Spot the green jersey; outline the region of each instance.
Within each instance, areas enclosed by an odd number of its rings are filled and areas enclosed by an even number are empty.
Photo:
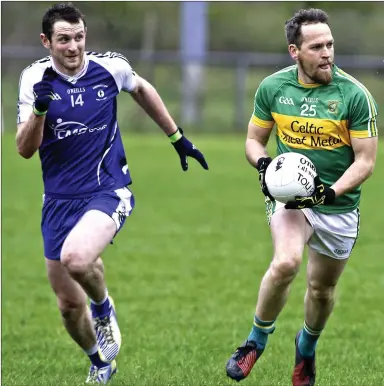
[[[315,84],[304,84],[298,78],[298,70],[296,64],[277,72],[265,78],[261,83],[255,95],[254,110],[251,121],[256,125],[270,130],[276,124],[277,153],[296,152],[303,154],[312,160],[322,181],[329,186],[337,181],[354,161],[354,154],[351,144],[351,138],[364,138],[377,136],[377,105],[369,91],[357,80],[334,65],[332,82],[327,85]],[[337,198],[333,205],[315,207],[314,209],[323,213],[345,213],[353,210],[359,205],[361,190],[361,185],[352,191]]]

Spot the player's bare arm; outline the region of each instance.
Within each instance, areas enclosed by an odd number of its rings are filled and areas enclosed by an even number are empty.
[[[256,167],[259,158],[264,157],[268,157],[266,148],[272,129],[265,128],[255,125],[251,120],[249,123],[245,147],[247,159],[252,166]]]
[[[24,158],[28,159],[32,157],[38,149],[42,142],[44,126],[45,116],[38,116],[32,113],[27,121],[22,123],[18,124],[16,138],[17,149],[20,155]]]
[[[136,75],[136,85],[134,89],[130,93],[133,98],[147,113],[158,126],[168,135],[175,133],[178,129],[176,124],[170,115],[163,101],[157,91],[150,83],[140,76]]]
[[[351,165],[340,178],[336,181],[332,187],[337,195],[335,196],[340,196],[352,190],[360,185],[372,175],[375,166],[378,142],[378,137],[372,137],[368,138],[351,138],[351,145],[354,151],[355,159]]]
[[[130,93],[133,98],[146,112],[151,118],[163,131],[170,138],[171,142],[180,158],[181,166],[184,172],[188,169],[188,157],[195,158],[205,170],[208,170],[208,165],[202,153],[183,135],[183,131],[174,121],[170,115],[163,101],[155,88],[147,81],[136,74],[136,85]]]

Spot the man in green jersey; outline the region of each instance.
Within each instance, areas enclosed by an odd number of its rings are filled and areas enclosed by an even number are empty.
[[[227,363],[227,376],[239,381],[245,378],[264,351],[269,334],[275,330],[275,321],[285,305],[290,286],[299,269],[305,245],[308,245],[307,288],[305,299],[305,319],[303,328],[296,335],[296,356],[292,382],[294,386],[315,385],[315,350],[318,339],[332,311],[334,302],[334,289],[351,253],[359,231],[359,203],[362,183],[373,173],[377,149],[377,105],[368,90],[360,82],[334,65],[334,40],[329,27],[327,14],[319,9],[299,10],[285,25],[289,53],[297,64],[284,69],[265,78],[260,84],[255,96],[254,112],[249,123],[246,144],[246,155],[249,162],[258,170],[262,190],[266,197],[267,213],[272,235],[274,253],[272,261],[261,282],[252,330],[244,344],[236,350]],[[276,128],[277,153],[296,152],[306,155],[313,161],[317,169],[316,188],[312,196],[284,204],[274,201],[268,191],[264,179],[266,169],[272,159],[267,155],[266,146],[274,124]]]

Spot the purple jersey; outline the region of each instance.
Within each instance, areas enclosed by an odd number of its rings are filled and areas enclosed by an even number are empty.
[[[117,120],[117,96],[121,90],[131,92],[136,84],[135,74],[126,58],[120,54],[109,52],[102,54],[87,52],[85,56],[85,66],[78,74],[72,77],[62,74],[56,69],[50,56],[35,62],[23,71],[20,78],[18,108],[18,123],[26,122],[32,112],[34,99],[33,85],[42,79],[47,68],[51,67],[55,71],[51,81],[53,86],[54,98],[50,105],[45,122],[43,138],[39,151],[42,167],[45,195],[58,198],[71,198],[91,196],[102,192],[115,190],[130,184],[131,180]]]

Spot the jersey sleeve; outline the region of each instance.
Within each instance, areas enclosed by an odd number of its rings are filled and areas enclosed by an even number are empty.
[[[358,138],[364,138],[373,137],[378,135],[377,123],[378,107],[376,102],[370,93],[366,88],[358,88],[358,89],[351,103],[349,117],[349,128],[351,137]]]
[[[271,114],[271,110],[270,103],[268,83],[264,80],[263,80],[257,90],[255,95],[254,102],[254,110],[252,115],[251,122],[258,126],[265,128],[272,128],[274,124],[274,120]]]
[[[34,97],[33,92],[33,82],[30,75],[30,71],[27,70],[22,72],[19,82],[19,88],[17,108],[17,124],[27,121],[29,117],[33,110]]]
[[[136,84],[136,73],[132,68],[129,62],[122,54],[116,53],[110,53],[111,57],[113,61],[114,73],[114,77],[119,89],[127,92],[131,92],[135,88]]]

